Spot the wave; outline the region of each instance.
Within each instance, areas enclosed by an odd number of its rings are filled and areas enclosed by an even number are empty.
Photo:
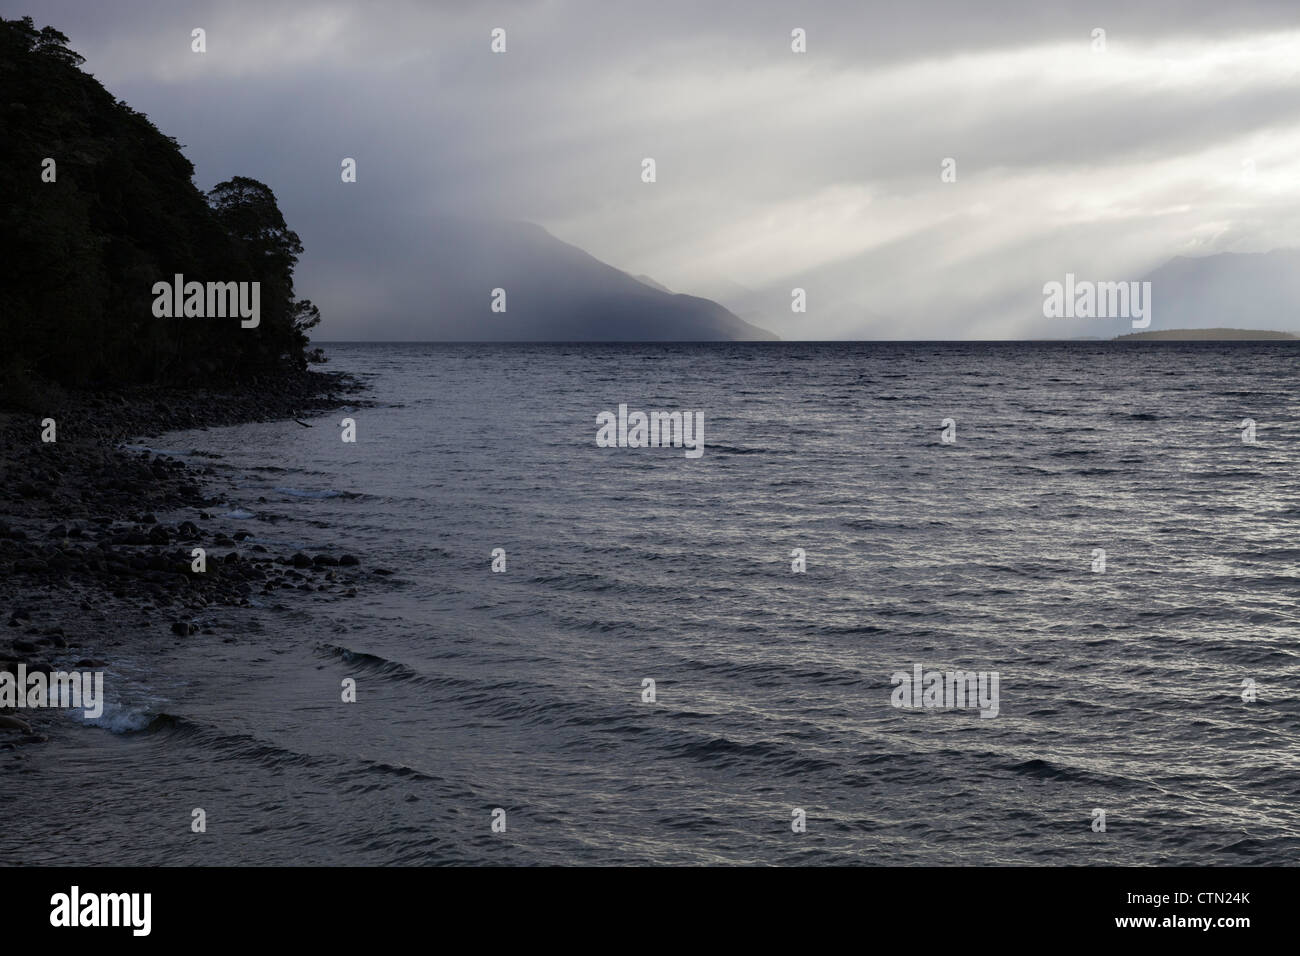
[[[80,722],[86,726],[102,728],[116,734],[129,734],[147,729],[156,718],[156,714],[151,713],[147,708],[141,705],[130,705],[106,699],[103,703],[102,713],[97,717],[85,717],[83,711],[74,711]]]
[[[221,759],[250,761],[268,769],[278,770],[294,767],[320,768],[328,771],[342,782],[355,785],[355,767],[359,765],[362,770],[402,778],[412,778],[441,783],[444,779],[432,773],[405,765],[367,758],[340,756],[336,754],[318,755],[290,749],[246,732],[227,732],[213,725],[182,716],[159,712],[138,732],[164,739],[183,740],[207,750]]]
[[[173,449],[166,449],[140,444],[123,444],[118,446],[121,450],[137,452],[146,452],[154,455],[181,458],[196,456],[200,454],[197,450],[184,451]],[[209,455],[203,457],[215,457]]]
[[[325,499],[337,497],[354,498],[359,497],[358,493],[331,489],[321,490],[307,490],[288,487],[275,487],[275,491],[295,497],[314,499]]]
[[[1067,782],[1078,782],[1099,785],[1115,786],[1122,790],[1138,788],[1149,788],[1150,786],[1121,773],[1101,773],[1040,758],[1036,758],[1016,763],[1001,765],[998,769],[1021,775],[1039,779]]]

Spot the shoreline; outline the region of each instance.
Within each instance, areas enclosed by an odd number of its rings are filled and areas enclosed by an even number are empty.
[[[124,442],[158,437],[169,432],[292,419],[365,402],[357,397],[368,387],[347,373],[306,371],[288,378],[248,382],[232,390],[142,386],[85,393],[50,389],[25,409],[0,408],[0,581],[5,584],[0,609],[0,670],[11,674],[95,669],[111,666],[107,648],[130,640],[132,631],[175,641],[225,639],[219,608],[250,607],[255,599],[284,590],[325,590],[350,598],[369,573],[354,556],[326,552],[277,554],[254,542],[247,530],[228,535],[209,526],[227,490],[213,468],[182,462],[164,452],[131,449]],[[0,752],[49,741],[56,709],[0,708]],[[56,441],[42,442],[43,420],[53,418]],[[194,548],[205,551],[203,572],[194,571]]]

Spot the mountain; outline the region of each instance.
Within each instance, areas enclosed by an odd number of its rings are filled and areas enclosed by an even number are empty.
[[[422,251],[428,267],[419,282],[431,304],[431,315],[403,323],[399,328],[372,327],[374,338],[476,341],[724,341],[775,340],[778,336],[742,320],[716,302],[696,296],[672,293],[613,267],[531,223],[440,218],[429,224],[427,247]],[[504,311],[492,310],[496,289],[504,290]]]
[[[643,274],[639,274],[635,277],[642,283],[660,291],[672,294],[672,290],[661,284],[651,277]]]
[[[775,330],[785,324],[787,333],[793,331],[798,337],[803,331],[802,324],[793,315],[788,321],[786,316],[790,314],[790,289],[785,287],[767,288],[761,291],[740,284],[723,276],[715,276],[704,281],[698,288],[700,294],[719,303],[748,323]]]
[[[1300,249],[1278,249],[1260,254],[1224,253],[1201,257],[1176,257],[1144,277],[1151,282],[1153,332],[1159,326],[1176,326],[1178,330],[1203,329],[1221,329],[1229,324],[1244,330],[1300,331]]]

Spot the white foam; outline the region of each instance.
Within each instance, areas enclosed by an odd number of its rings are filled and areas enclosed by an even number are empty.
[[[122,734],[143,730],[149,726],[154,716],[142,707],[131,705],[124,705],[119,702],[106,700],[103,704],[103,711],[97,718],[85,717],[84,711],[75,709],[71,711],[82,724],[107,730],[113,733]]]

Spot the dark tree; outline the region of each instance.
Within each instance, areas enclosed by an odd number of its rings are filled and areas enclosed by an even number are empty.
[[[51,27],[38,30],[30,17],[0,23],[0,274],[0,393],[28,375],[70,384],[175,380],[194,385],[295,371],[307,363],[308,332],[320,319],[314,305],[294,300],[293,271],[303,250],[297,235],[287,227],[270,187],[247,177],[234,177],[205,196],[193,183],[194,170],[174,139],[161,133],[145,116],[116,99],[79,67],[84,60],[67,47],[68,38]],[[238,319],[157,318],[152,314],[153,284],[181,273],[189,281],[260,281],[262,322],[257,329],[241,329]],[[58,164],[54,183],[41,179],[46,157]]]

